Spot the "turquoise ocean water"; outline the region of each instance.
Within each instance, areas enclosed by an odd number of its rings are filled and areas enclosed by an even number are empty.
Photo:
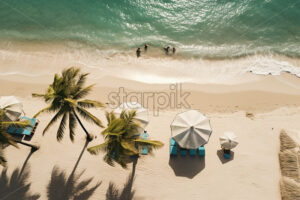
[[[0,40],[34,41],[59,42],[69,41],[81,43],[97,49],[114,49],[128,51],[146,43],[158,48],[168,45],[175,46],[181,55],[203,58],[224,58],[241,57],[254,54],[278,54],[293,57],[300,57],[300,0],[245,0],[241,1],[227,0],[147,0],[36,0],[0,0]]]

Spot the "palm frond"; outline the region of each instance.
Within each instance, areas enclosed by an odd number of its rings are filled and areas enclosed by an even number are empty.
[[[113,167],[114,165],[114,161],[113,157],[108,154],[106,154],[103,159],[106,163]]]
[[[83,88],[75,94],[74,93],[74,97],[73,98],[77,100],[78,99],[82,98],[89,94],[94,86],[94,84],[92,85],[90,85],[84,88]]]
[[[154,148],[159,148],[163,146],[164,144],[162,142],[153,140],[145,140],[141,139],[138,139],[134,140],[137,145],[147,145]]]
[[[125,132],[115,132],[117,133],[110,132],[107,132],[103,133],[103,135],[110,136],[119,136],[123,134]]]
[[[57,140],[60,141],[61,141],[64,135],[64,132],[66,127],[66,123],[68,116],[67,112],[66,114],[65,112],[63,116],[57,132]]]
[[[84,99],[86,100],[82,100],[78,101],[78,105],[81,107],[86,108],[95,108],[104,107],[104,104],[100,103],[102,102],[90,100]]]
[[[89,112],[83,108],[77,107],[76,106],[76,111],[78,111],[78,112],[82,117],[88,121],[92,122],[101,127],[105,127],[102,124],[102,123],[99,119]]]
[[[5,130],[0,130],[1,131],[0,134],[0,145],[2,145],[1,147],[6,144],[12,145],[17,148],[18,148],[18,146],[14,140],[14,139],[11,135],[6,132],[6,130],[4,131]]]
[[[73,113],[74,112],[69,112],[69,132],[71,133],[69,133],[71,141],[73,142],[74,140],[75,130],[77,123],[76,119]]]
[[[89,153],[93,154],[94,155],[98,154],[100,151],[104,150],[107,146],[108,142],[107,141],[103,143],[92,147],[90,147],[87,149]]]
[[[30,123],[30,121],[28,120],[24,121],[12,121],[6,122],[8,121],[0,122],[2,128],[3,127],[7,127],[11,125],[14,125],[16,127],[22,128],[26,127],[31,126]]]
[[[108,122],[108,125],[117,118],[116,117],[116,116],[114,112],[106,112],[105,115]]]
[[[69,98],[64,98],[64,102],[65,101],[69,103],[74,107],[77,107],[77,101],[73,99]]]
[[[51,111],[52,105],[51,105],[49,106],[48,106],[36,113],[33,117],[34,118],[35,118],[39,115],[44,112],[50,112]]]
[[[64,69],[62,72],[62,76],[65,80],[66,81],[70,81],[74,80],[75,77],[78,76],[79,72],[80,74],[80,69],[76,67],[71,67]]]
[[[32,97],[39,97],[44,98],[45,96],[45,94],[32,93]]]
[[[123,148],[131,153],[132,155],[137,154],[138,154],[138,151],[135,147],[135,145],[133,141],[128,141],[124,140],[126,141],[121,141],[120,143]]]
[[[87,78],[87,77],[89,74],[90,73],[83,73],[85,74],[80,74],[80,75],[76,84],[80,89],[85,83]]]
[[[62,109],[57,113],[55,115],[50,121],[43,131],[43,136],[51,126],[64,114],[64,110]]]

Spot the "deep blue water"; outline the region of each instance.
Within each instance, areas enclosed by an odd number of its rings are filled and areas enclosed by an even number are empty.
[[[0,40],[37,41],[73,41],[101,49],[109,49],[128,50],[142,45],[146,43],[159,48],[168,45],[175,46],[181,54],[199,57],[219,58],[238,57],[253,54],[281,54],[293,57],[300,57],[300,0],[245,0],[241,1],[231,0],[139,0],[0,0]]]

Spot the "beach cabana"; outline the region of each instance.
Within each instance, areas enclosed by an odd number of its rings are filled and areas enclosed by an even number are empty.
[[[232,132],[225,132],[223,136],[220,136],[220,141],[221,147],[223,150],[224,154],[224,158],[229,159],[230,159],[231,155],[230,154],[231,151],[230,150],[234,148],[238,145],[237,136]]]
[[[174,153],[174,146],[178,145],[182,149],[180,153],[182,155],[186,155],[185,150],[189,149],[191,155],[194,155],[196,150],[198,150],[199,155],[205,156],[204,146],[209,140],[212,130],[210,124],[209,119],[203,115],[203,114],[196,110],[190,110],[185,112],[184,112],[177,115],[171,125],[171,132],[172,136],[171,141],[170,150],[173,149],[173,155]]]
[[[1,97],[0,98],[0,109],[3,109],[5,114],[6,120],[11,121],[15,121],[19,120],[23,112],[23,106],[21,102],[14,96],[3,96]]]

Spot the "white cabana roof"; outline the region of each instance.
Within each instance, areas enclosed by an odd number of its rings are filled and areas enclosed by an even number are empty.
[[[185,148],[191,149],[195,149],[207,143],[209,139],[212,132],[212,130],[208,118],[203,115],[203,114],[196,110],[190,110],[185,112],[184,112],[177,115],[171,125],[171,130],[173,139],[178,143],[180,147]]]
[[[21,102],[14,96],[3,96],[1,97],[0,98],[0,109],[3,109],[7,120],[14,121],[18,120],[19,119],[21,115],[23,110],[23,106]]]

